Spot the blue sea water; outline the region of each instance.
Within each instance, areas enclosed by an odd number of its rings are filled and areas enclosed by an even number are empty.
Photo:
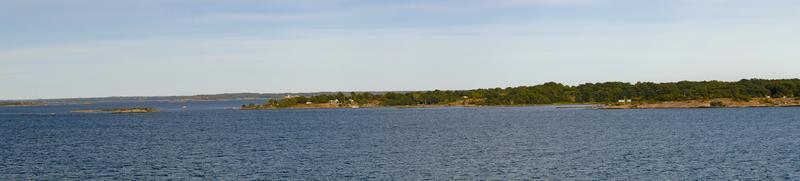
[[[560,109],[552,107],[433,108],[421,109],[382,108],[378,109],[331,109],[244,111],[232,109],[248,101],[178,103],[152,102],[0,108],[0,180],[112,180],[125,179],[148,180],[154,179],[243,180],[263,179],[270,180],[445,180],[456,179],[479,180],[537,179],[543,180],[800,180],[800,108],[675,109],[665,110],[616,110]],[[98,114],[68,113],[73,109],[125,107],[131,106],[157,107],[166,111],[152,114]]]

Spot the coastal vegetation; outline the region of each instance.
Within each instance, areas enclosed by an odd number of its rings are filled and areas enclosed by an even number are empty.
[[[630,83],[620,82],[589,83],[573,86],[553,82],[532,86],[467,90],[444,90],[404,92],[389,92],[380,94],[351,92],[347,93],[325,94],[313,96],[297,96],[276,100],[270,100],[264,104],[243,105],[242,109],[306,108],[378,107],[382,106],[511,106],[565,103],[566,104],[585,103],[604,104],[616,106],[631,105],[626,107],[635,109],[633,105],[688,101],[695,101],[700,102],[707,107],[727,107],[725,99],[735,102],[771,101],[776,98],[786,99],[785,103],[790,104],[797,100],[797,96],[800,92],[800,79],[780,79],[776,80],[758,79],[745,79],[735,82],[713,81],[688,81],[661,83],[645,82]],[[713,99],[720,101],[712,104]],[[771,105],[769,102],[763,105]]]

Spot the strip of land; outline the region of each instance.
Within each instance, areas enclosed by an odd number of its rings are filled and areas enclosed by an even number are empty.
[[[757,107],[796,107],[800,106],[800,99],[792,98],[760,98],[758,99],[754,99],[747,101],[737,101],[730,99],[695,100],[685,101],[672,101],[660,102],[638,103],[614,103],[596,107],[599,109],[668,109],[691,108],[734,108]]]
[[[4,102],[0,102],[0,107],[14,107],[31,106],[39,106],[44,104],[42,104],[37,102],[21,101],[2,101]]]
[[[735,82],[713,81],[687,81],[662,83],[640,82],[634,84],[621,82],[589,83],[576,86],[571,86],[553,82],[532,86],[467,90],[441,91],[390,92],[379,94],[353,92],[349,93],[324,94],[312,96],[288,95],[278,100],[273,99],[263,104],[242,105],[241,109],[246,110],[280,109],[329,108],[411,107],[482,106],[517,106],[567,104],[600,104],[592,108],[609,109],[647,109],[670,108],[699,108],[800,106],[800,97],[796,97],[800,92],[800,79],[745,79]]]
[[[111,113],[118,114],[139,113],[152,113],[159,112],[159,110],[154,108],[115,108],[111,109],[107,109],[87,110],[74,110],[70,112],[81,113]]]

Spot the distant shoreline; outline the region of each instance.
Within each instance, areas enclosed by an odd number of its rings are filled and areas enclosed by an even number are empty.
[[[324,108],[357,108],[380,107],[411,107],[409,108],[458,106],[466,107],[547,105],[568,104],[603,104],[593,108],[602,109],[646,109],[669,108],[706,108],[729,107],[765,107],[800,106],[800,79],[743,79],[736,82],[710,81],[687,81],[662,83],[638,82],[634,84],[621,82],[590,83],[573,86],[552,82],[532,86],[463,90],[441,90],[398,93],[390,92],[383,94],[357,93],[358,92],[315,95],[317,96],[288,95],[279,100],[269,100],[263,104],[250,104],[241,106],[242,110]]]
[[[778,107],[800,107],[800,100],[789,98],[763,98],[750,101],[736,101],[729,99],[698,100],[678,101],[621,104],[611,103],[606,104],[590,103],[566,103],[544,104],[518,105],[485,105],[463,104],[429,105],[386,106],[374,105],[352,107],[320,104],[306,105],[301,105],[281,108],[277,107],[266,107],[256,108],[244,106],[240,110],[269,110],[292,109],[348,109],[371,108],[434,108],[457,107],[487,108],[498,107],[524,107],[547,106],[559,106],[558,109],[601,109],[605,110],[620,109],[696,109],[719,108],[755,108]]]
[[[592,104],[603,105],[592,107],[599,109],[645,109],[668,108],[705,108],[728,107],[775,107],[800,106],[800,79],[743,79],[735,82],[713,81],[687,81],[658,83],[648,82],[638,82],[634,83],[616,82],[587,83],[578,85],[569,85],[553,82],[548,82],[540,85],[499,88],[489,88],[466,90],[400,91],[365,92],[329,92],[272,94],[250,93],[223,94],[185,96],[85,98],[69,99],[29,100],[0,101],[0,107],[36,106],[70,104],[86,104],[106,102],[125,102],[158,101],[177,102],[243,100],[264,100],[266,102],[239,106],[244,110],[324,108],[361,108],[384,107],[413,108],[438,107],[476,107]]]
[[[120,114],[141,113],[153,113],[160,112],[160,110],[153,108],[140,107],[137,107],[133,108],[123,108],[103,109],[82,110],[74,110],[70,112],[77,113],[105,113]]]
[[[0,102],[0,107],[24,107],[41,106],[46,105],[46,104],[34,102],[26,101],[8,101],[6,102]]]
[[[769,107],[800,107],[800,100],[793,98],[761,98],[748,101],[737,101],[726,98],[722,99],[702,100],[676,101],[659,102],[649,103],[614,104],[612,104],[600,107],[597,109],[689,109],[712,108],[746,108]]]

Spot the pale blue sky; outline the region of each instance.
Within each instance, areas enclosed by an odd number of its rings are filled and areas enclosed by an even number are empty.
[[[135,0],[3,0],[0,4],[0,99],[118,96],[179,95],[244,92],[278,93],[283,92],[465,89],[532,85],[554,80],[574,85],[587,82],[619,81],[737,80],[743,78],[800,78],[800,35],[800,0],[672,0],[654,1],[632,0],[447,0],[433,1],[411,0]]]

